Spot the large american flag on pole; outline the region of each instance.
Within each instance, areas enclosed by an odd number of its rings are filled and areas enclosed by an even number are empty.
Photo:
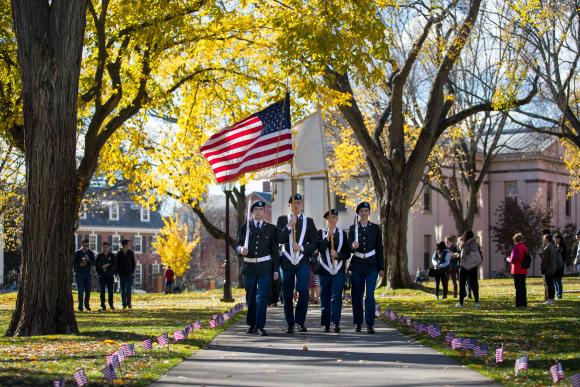
[[[290,99],[288,93],[285,99],[275,103],[243,120],[223,129],[211,136],[207,142],[199,150],[210,164],[218,184],[235,180],[247,172],[256,171],[278,165],[293,159],[291,124],[290,117]]]

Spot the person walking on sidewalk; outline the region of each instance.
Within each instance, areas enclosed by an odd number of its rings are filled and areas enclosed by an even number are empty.
[[[507,261],[510,263],[511,269],[510,271],[514,278],[514,283],[516,295],[515,298],[516,307],[527,307],[527,300],[526,277],[528,273],[528,269],[523,267],[523,263],[525,258],[528,253],[528,249],[523,239],[522,233],[518,233],[513,236],[514,245],[510,257],[507,257]]]
[[[131,293],[134,280],[134,275],[136,263],[133,251],[131,250],[132,244],[131,240],[124,239],[122,242],[122,249],[117,252],[117,272],[119,276],[123,309],[132,308],[131,297]]]
[[[95,256],[93,251],[89,249],[89,239],[84,239],[81,243],[81,248],[75,252],[74,259],[74,268],[78,294],[78,310],[83,312],[83,309],[90,311],[90,295],[92,288],[92,269],[95,265]]]
[[[557,253],[556,248],[553,243],[553,236],[550,234],[543,234],[543,248],[540,255],[541,257],[540,268],[541,272],[544,276],[545,296],[545,300],[544,305],[552,305],[554,302],[555,294],[554,279],[554,275],[557,269]]]
[[[249,232],[247,223],[242,224],[239,230],[238,238],[235,248],[237,253],[243,257],[243,263],[242,270],[244,287],[246,292],[246,301],[248,308],[246,319],[248,327],[247,334],[257,334],[261,336],[269,336],[265,330],[267,308],[273,281],[279,279],[279,254],[277,238],[277,231],[275,226],[264,221],[264,215],[266,203],[262,201],[256,201],[251,205],[250,210],[253,218],[249,223]]]
[[[448,287],[449,271],[451,259],[451,252],[447,249],[447,245],[443,240],[437,244],[437,248],[432,257],[432,264],[435,271],[435,275],[436,287],[435,291],[437,302],[439,299],[439,292],[440,284],[442,281],[443,293],[443,299],[447,298],[448,291]]]
[[[345,282],[345,268],[346,262],[350,257],[350,249],[348,237],[345,231],[337,227],[338,212],[335,208],[326,212],[323,217],[327,223],[327,228],[318,231],[319,245],[318,249],[320,253],[318,258],[319,262],[317,273],[320,281],[321,289],[320,299],[321,315],[321,325],[324,326],[324,332],[330,332],[330,325],[332,322],[334,333],[340,332],[340,327],[342,304],[342,295]]]
[[[349,231],[349,240],[351,244],[353,255],[351,259],[349,268],[352,284],[352,296],[353,322],[355,326],[355,332],[361,332],[361,328],[363,321],[363,314],[367,327],[367,333],[374,334],[375,310],[376,304],[374,294],[378,276],[384,276],[384,261],[381,228],[377,225],[369,221],[370,211],[370,204],[367,202],[362,202],[356,207],[356,212],[360,220],[356,225],[351,225]],[[364,309],[363,306],[363,295],[364,297]]]
[[[101,308],[102,312],[106,310],[105,299],[105,290],[107,290],[109,307],[114,311],[114,276],[117,266],[117,258],[110,250],[109,242],[105,241],[101,244],[103,249],[101,253],[97,255],[96,262],[96,268],[99,278]]]

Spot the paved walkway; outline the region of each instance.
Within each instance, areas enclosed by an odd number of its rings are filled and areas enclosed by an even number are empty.
[[[293,386],[479,386],[494,386],[493,382],[432,349],[410,341],[395,329],[387,327],[383,322],[377,321],[375,336],[364,333],[354,334],[350,324],[352,318],[351,309],[344,310],[342,333],[323,333],[319,325],[320,313],[317,305],[310,305],[307,322],[309,332],[286,335],[282,307],[269,308],[267,330],[271,336],[263,337],[246,334],[245,318],[241,318],[238,323],[215,338],[208,349],[197,352],[170,371],[152,386],[274,386],[278,387]]]

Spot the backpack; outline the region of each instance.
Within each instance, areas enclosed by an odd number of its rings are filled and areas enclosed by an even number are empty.
[[[532,261],[531,257],[529,253],[526,253],[524,256],[524,257],[521,264],[522,268],[527,269],[529,269],[531,265]]]
[[[481,254],[478,249],[471,252],[467,255],[463,257],[462,258],[462,267],[466,270],[471,270],[477,267],[481,264],[483,260]]]

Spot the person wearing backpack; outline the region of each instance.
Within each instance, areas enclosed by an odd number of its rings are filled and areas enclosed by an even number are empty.
[[[478,275],[478,269],[482,262],[481,250],[472,231],[470,229],[464,233],[463,238],[465,242],[460,257],[460,297],[456,307],[464,307],[463,303],[466,296],[466,283],[468,283],[473,293],[476,308],[480,308],[479,298]]]
[[[525,263],[524,261],[529,258],[529,252],[527,247],[524,242],[522,233],[516,233],[513,237],[514,245],[510,257],[507,257],[507,261],[511,264],[511,273],[514,278],[514,283],[516,294],[516,307],[527,307],[527,300],[526,277],[528,270],[523,266],[529,266],[529,262]]]
[[[557,253],[556,248],[553,243],[553,236],[550,234],[544,234],[543,239],[543,248],[541,252],[541,259],[540,266],[541,272],[544,276],[545,294],[546,301],[542,304],[547,305],[552,305],[554,302],[555,289],[554,284],[554,275],[557,269]]]
[[[439,286],[442,281],[443,293],[443,299],[447,299],[448,289],[448,285],[449,273],[451,258],[451,252],[447,247],[445,241],[442,241],[437,244],[437,248],[432,257],[432,263],[435,273],[436,288],[435,291],[437,302],[439,299]]]
[[[555,247],[556,245],[557,256],[558,268],[555,273],[554,278],[555,291],[557,299],[562,299],[563,290],[562,279],[564,275],[565,265],[567,254],[566,245],[561,234],[557,233],[554,237]]]

